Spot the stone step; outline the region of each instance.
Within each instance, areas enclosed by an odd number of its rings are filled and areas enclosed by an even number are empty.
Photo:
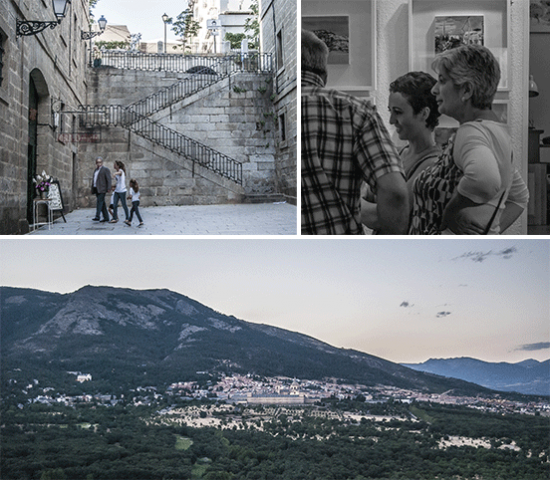
[[[286,202],[287,200],[283,194],[275,193],[268,193],[264,194],[246,194],[243,203],[255,204],[264,203],[271,203]]]

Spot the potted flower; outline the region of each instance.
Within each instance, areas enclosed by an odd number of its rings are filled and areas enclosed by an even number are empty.
[[[50,177],[43,169],[42,175],[37,175],[33,178],[33,182],[35,185],[35,190],[37,194],[40,198],[47,198],[52,179],[51,175]]]

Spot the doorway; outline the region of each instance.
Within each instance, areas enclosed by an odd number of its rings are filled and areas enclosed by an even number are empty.
[[[28,141],[27,190],[27,219],[30,225],[33,223],[33,201],[35,194],[35,190],[33,180],[36,174],[37,164],[37,152],[38,130],[38,105],[39,97],[35,82],[31,76],[29,87],[29,110]]]

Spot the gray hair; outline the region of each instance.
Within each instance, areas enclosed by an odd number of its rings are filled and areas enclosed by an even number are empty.
[[[310,31],[302,29],[301,34],[301,64],[302,70],[306,70],[321,75],[326,75],[329,50],[326,44]]]
[[[432,64],[432,68],[438,72],[442,70],[448,75],[455,86],[459,88],[469,83],[472,92],[471,102],[474,107],[482,109],[490,109],[500,80],[501,72],[498,62],[489,49],[480,45],[464,45],[457,48],[448,50],[436,56]]]

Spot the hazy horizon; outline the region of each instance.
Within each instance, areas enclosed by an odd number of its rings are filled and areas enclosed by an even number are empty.
[[[142,239],[136,240],[40,239],[18,240],[2,239],[0,253],[2,265],[1,285],[65,293],[73,292],[87,285],[144,290],[164,288],[189,297],[213,309],[249,322],[262,323],[305,334],[337,347],[357,350],[398,363],[420,363],[432,358],[470,357],[485,361],[515,363],[529,359],[544,361],[550,359],[549,240],[323,240],[319,239],[205,240]],[[52,262],[47,275],[36,273],[44,270],[43,262]]]

